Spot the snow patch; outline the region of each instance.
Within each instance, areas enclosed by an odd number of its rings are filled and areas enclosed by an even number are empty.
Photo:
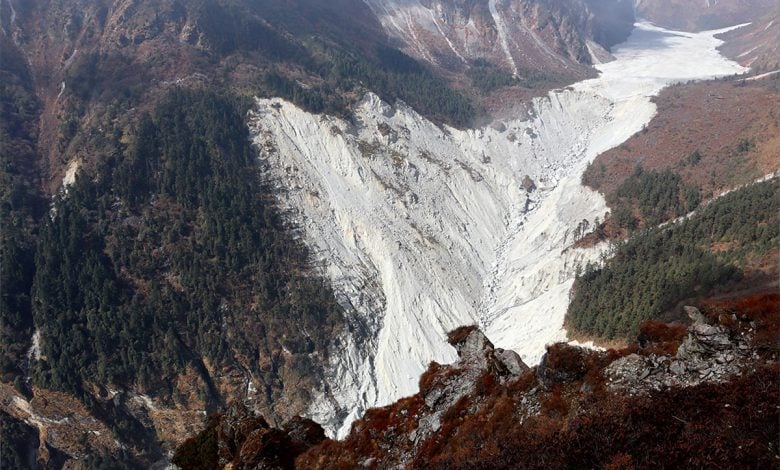
[[[157,411],[157,409],[154,404],[153,400],[148,396],[144,394],[135,394],[132,398],[135,402],[145,407],[148,411],[152,412]]]
[[[627,42],[614,49],[615,61],[597,66],[602,75],[534,100],[528,113],[501,126],[462,130],[433,124],[402,103],[391,106],[370,93],[358,106],[351,121],[310,114],[281,99],[259,99],[250,116],[250,128],[262,162],[279,188],[280,203],[288,211],[330,281],[352,327],[334,342],[328,374],[308,413],[332,435],[343,436],[366,408],[383,405],[416,392],[418,378],[431,360],[446,364],[457,359],[454,349],[446,343],[446,332],[463,324],[479,324],[496,346],[515,350],[530,364],[537,363],[548,343],[565,339],[563,320],[577,267],[600,258],[605,248],[573,249],[573,232],[578,223],[603,218],[607,208],[601,195],[579,185],[582,172],[596,155],[619,144],[641,129],[656,112],[650,98],[670,83],[731,74],[745,70],[719,55],[714,33],[677,33],[640,22]],[[521,183],[527,174],[538,188],[528,192]]]
[[[75,49],[72,53],[66,60],[63,66],[63,70],[67,69],[72,63],[75,59],[77,55],[79,49]]]
[[[757,49],[758,49],[759,46],[755,46],[744,52],[738,55],[737,57],[740,58],[748,55]]]
[[[60,85],[60,89],[57,96],[55,101],[58,101],[59,99],[62,95],[65,90],[66,86],[66,82],[64,81],[62,81]]]

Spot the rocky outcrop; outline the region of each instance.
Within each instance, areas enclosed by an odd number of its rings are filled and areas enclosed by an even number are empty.
[[[419,425],[409,437],[415,444],[419,444],[440,428],[443,416],[463,400],[476,395],[475,389],[486,382],[493,382],[504,384],[518,377],[529,369],[516,352],[510,350],[496,349],[484,334],[475,326],[465,326],[452,331],[448,336],[448,341],[455,349],[458,355],[458,361],[452,365],[440,366],[433,363],[426,373],[420,378],[420,395],[426,406],[417,417]]]
[[[296,417],[285,424],[281,429],[270,427],[265,420],[239,403],[232,406],[223,415],[212,416],[205,430],[196,437],[184,442],[173,457],[173,462],[181,468],[188,470],[221,468],[282,469],[293,468],[295,457],[325,440],[324,431],[319,425],[308,419]]]
[[[689,387],[710,382],[723,382],[740,373],[753,358],[754,353],[750,345],[750,336],[746,333],[729,331],[725,326],[709,324],[706,318],[697,308],[688,306],[685,310],[692,322],[687,335],[680,345],[675,355],[659,355],[653,354],[645,356],[632,354],[617,360],[604,370],[604,374],[608,380],[610,389],[623,391],[631,395],[642,394],[671,387]]]
[[[778,357],[777,328],[780,323],[780,296],[770,292],[733,303],[706,304],[703,310],[686,306],[691,325],[648,323],[642,328],[642,342],[620,350],[596,351],[563,343],[550,345],[539,366],[529,369],[514,352],[497,349],[476,326],[463,326],[448,333],[448,341],[458,354],[458,360],[449,366],[432,363],[420,380],[420,392],[388,406],[368,410],[365,416],[353,424],[350,434],[342,441],[322,440],[321,430],[309,424],[302,427],[314,438],[301,438],[290,425],[272,431],[258,418],[242,418],[248,423],[262,423],[248,435],[262,435],[283,447],[252,444],[263,451],[252,455],[268,455],[269,449],[296,454],[295,468],[554,468],[626,466],[650,461],[674,468],[685,463],[706,466],[716,461],[728,466],[738,462],[759,466],[776,458],[777,444],[766,440],[778,432]],[[271,460],[245,460],[242,456],[231,461],[232,468],[263,468]],[[231,430],[242,427],[228,415],[221,418]],[[675,353],[662,354],[670,346]],[[628,444],[623,436],[633,436]],[[228,468],[223,459],[218,466]]]

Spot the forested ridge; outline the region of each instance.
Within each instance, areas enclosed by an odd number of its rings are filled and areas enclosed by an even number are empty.
[[[188,400],[175,379],[186,372],[201,377],[189,384],[208,407],[220,407],[224,399],[213,378],[223,367],[244,369],[259,387],[257,399],[264,407],[282,406],[279,398],[306,404],[316,388],[334,333],[343,326],[341,312],[329,287],[307,267],[308,253],[283,220],[256,164],[244,120],[246,103],[239,99],[207,91],[173,90],[126,135],[113,132],[112,149],[93,169],[80,172],[74,183],[62,191],[41,215],[36,229],[33,216],[15,206],[25,179],[14,177],[12,162],[6,164],[2,176],[13,183],[3,195],[2,320],[4,377],[28,394],[30,384],[79,396],[93,415],[105,422],[123,442],[142,448],[155,437],[121,407],[96,399],[94,388],[109,385],[149,394],[168,405]],[[33,360],[28,372],[25,357],[35,321],[41,337],[41,360]]]
[[[472,123],[480,112],[464,94],[450,87],[415,60],[398,50],[379,45],[372,56],[363,56],[349,50],[326,44],[312,46],[316,52],[310,57],[317,57],[301,61],[301,65],[323,79],[319,86],[303,86],[295,80],[286,77],[274,67],[262,74],[257,86],[261,95],[278,96],[289,100],[311,112],[348,116],[352,106],[368,91],[376,92],[383,100],[393,103],[397,100],[402,100],[422,114],[438,122],[443,122],[459,127],[465,127]]]
[[[619,186],[614,197],[611,198],[610,205],[613,208],[617,225],[630,231],[640,227],[652,227],[664,222],[684,215],[696,209],[701,199],[698,188],[684,183],[679,175],[670,169],[660,171],[652,170],[644,170],[639,165],[632,175]]]
[[[23,58],[9,44],[3,36],[0,40],[0,373],[20,374],[22,361],[26,352],[25,344],[32,333],[32,324],[30,292],[34,270],[35,236],[37,232],[37,222],[45,210],[45,201],[40,195],[36,184],[37,156],[35,148],[37,131],[36,126],[40,104],[31,87],[30,74]]]
[[[611,257],[605,261],[602,267],[586,266],[575,282],[573,293],[567,316],[567,322],[575,331],[606,338],[627,338],[636,334],[642,321],[659,317],[684,299],[708,294],[713,288],[725,286],[741,278],[744,266],[776,249],[780,240],[780,228],[778,215],[780,200],[780,180],[776,179],[748,186],[725,195],[702,207],[687,220],[637,232],[630,239],[615,243]]]
[[[338,18],[310,18],[284,4],[271,11],[250,3],[212,2],[138,4],[118,32],[106,30],[106,4],[89,5],[44,44],[0,36],[0,372],[8,393],[39,402],[57,391],[80,398],[89,416],[105,424],[125,449],[116,461],[104,454],[114,443],[71,435],[91,456],[87,466],[143,466],[161,457],[162,447],[181,437],[172,434],[193,423],[196,410],[217,411],[230,400],[245,399],[272,420],[303,413],[321,387],[329,347],[337,343],[338,332],[347,326],[331,289],[309,266],[309,254],[275,203],[275,196],[256,163],[244,118],[254,96],[281,96],[312,112],[347,115],[369,90],[389,101],[402,100],[438,122],[467,126],[477,112],[470,100],[418,62],[372,35],[353,42],[337,29],[311,37],[311,24],[337,24]],[[170,421],[151,421],[134,409],[134,394],[147,394],[157,407],[185,412]],[[34,28],[23,21],[37,14],[45,21],[60,21],[37,3],[20,10],[18,24]],[[59,63],[46,64],[34,48],[58,48],[63,41],[71,44]],[[66,168],[76,170],[76,181],[58,190]],[[194,25],[197,34],[183,38],[184,25]],[[266,16],[290,14],[271,23]],[[40,354],[31,347],[39,337]]]

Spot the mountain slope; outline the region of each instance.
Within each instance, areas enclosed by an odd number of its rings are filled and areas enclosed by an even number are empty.
[[[660,26],[671,29],[685,31],[699,31],[723,28],[756,20],[769,11],[777,7],[777,2],[770,0],[634,0],[636,15],[640,18],[650,21]]]
[[[780,5],[776,5],[769,13],[753,21],[750,25],[725,33],[722,37],[726,42],[721,48],[722,52],[727,56],[750,68],[758,74],[777,71],[780,67]]]
[[[409,54],[430,64],[456,80],[463,81],[462,71],[475,82],[477,74],[482,81],[488,77],[508,85],[545,90],[592,75],[592,70],[587,66],[604,60],[609,56],[608,49],[626,38],[632,29],[634,16],[629,1],[568,1],[540,2],[535,0],[495,1],[407,1],[367,0],[370,6],[382,23],[390,38]]]

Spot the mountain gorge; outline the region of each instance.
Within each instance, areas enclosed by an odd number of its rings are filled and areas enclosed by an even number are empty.
[[[344,350],[332,360],[327,379],[336,392],[331,399],[316,400],[310,413],[330,431],[341,425],[340,436],[360,411],[416,392],[417,378],[432,359],[445,364],[455,359],[444,333],[462,324],[478,324],[499,347],[516,350],[531,365],[539,361],[546,343],[566,338],[562,326],[570,292],[578,268],[597,261],[605,247],[575,248],[577,224],[597,224],[609,210],[600,195],[581,186],[579,176],[591,159],[642,129],[656,110],[649,98],[671,81],[693,78],[699,73],[727,74],[740,69],[717,54],[712,32],[667,38],[666,32],[642,24],[623,48],[615,49],[616,61],[600,66],[601,76],[533,101],[528,115],[472,130],[442,129],[403,105],[391,106],[371,95],[366,98],[353,123],[312,115],[284,101],[261,100],[250,124],[263,160],[280,185],[280,201],[302,228],[305,239],[325,267],[334,289],[345,296],[348,317],[362,318],[368,328],[369,346],[361,346],[354,332],[341,339]],[[660,57],[668,65],[648,78],[646,60],[657,61]],[[668,40],[663,51],[642,48],[654,40]],[[697,55],[701,71],[691,70],[686,63]],[[344,418],[341,409],[352,411]]]
[[[631,147],[659,156],[652,171],[675,166],[667,160],[693,153],[686,142],[667,137],[681,117],[659,121],[678,97],[660,91],[669,84],[772,68],[771,20],[730,32],[677,33],[634,21],[633,4],[622,0],[386,1],[0,0],[0,217],[1,467],[81,468],[164,467],[185,439],[198,434],[202,460],[219,443],[218,465],[241,461],[238,450],[249,441],[247,466],[283,466],[306,466],[412,464],[447,461],[441,445],[419,452],[391,440],[395,455],[346,453],[325,437],[343,437],[363,450],[388,409],[420,405],[420,398],[455,376],[467,377],[459,395],[423,419],[445,423],[476,386],[490,403],[502,387],[525,387],[527,368],[544,362],[547,344],[568,339],[563,320],[579,285],[612,250],[595,228],[614,223],[613,185],[633,174],[618,163],[637,158]],[[714,174],[680,171],[682,184],[697,186],[705,197],[776,171],[775,80],[708,84],[700,94],[728,94],[735,106],[754,100],[756,113],[733,113],[733,128],[698,149]],[[711,239],[738,269],[767,266],[776,233],[767,231]],[[484,331],[466,351],[450,331],[472,323]],[[623,353],[581,353],[596,370]],[[745,203],[761,227],[774,222],[748,195]],[[728,168],[748,169],[749,179],[722,180]],[[430,427],[413,442],[452,438]],[[667,157],[653,142],[670,141],[676,157]],[[736,246],[752,236],[750,256]],[[603,165],[608,176],[584,181]],[[476,417],[478,405],[457,412]],[[702,97],[681,86],[688,100]],[[218,422],[225,409],[231,424]]]

